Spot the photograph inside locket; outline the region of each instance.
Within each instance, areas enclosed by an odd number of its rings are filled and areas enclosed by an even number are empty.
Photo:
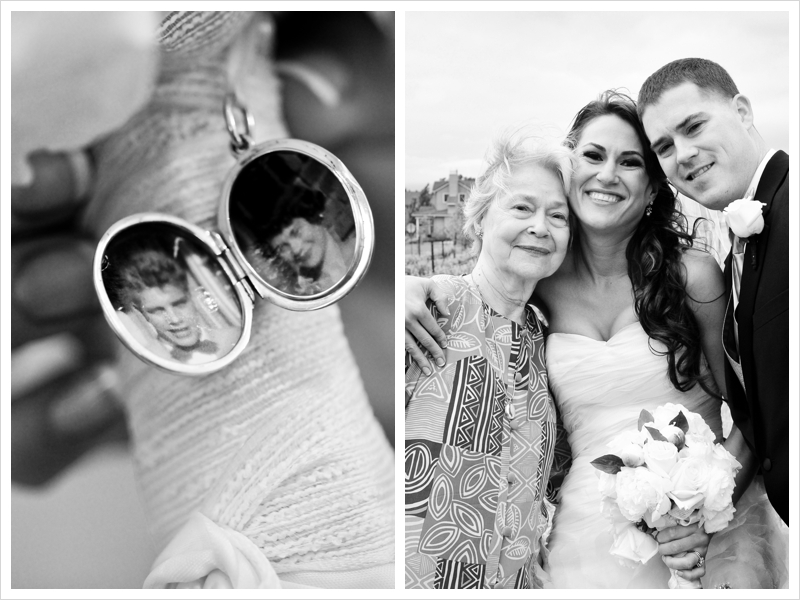
[[[356,230],[351,204],[343,185],[326,166],[312,158],[296,152],[280,151],[261,156],[246,165],[236,179],[231,190],[231,225],[238,244],[253,267],[267,283],[284,293],[301,296],[311,296],[331,289],[344,278],[355,262]]]
[[[158,357],[184,364],[205,364],[225,356],[235,345],[242,333],[242,309],[225,273],[212,255],[187,239],[187,235],[178,228],[164,224],[142,223],[120,233],[110,243],[104,258],[102,274],[106,291],[115,311],[115,316],[134,339]]]

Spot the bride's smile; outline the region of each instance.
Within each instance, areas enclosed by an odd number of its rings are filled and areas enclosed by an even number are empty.
[[[652,196],[643,156],[643,149],[633,128],[616,115],[604,115],[589,122],[580,134],[575,149],[576,159],[571,198],[571,207],[580,222],[590,229],[615,232],[632,231],[640,220]]]

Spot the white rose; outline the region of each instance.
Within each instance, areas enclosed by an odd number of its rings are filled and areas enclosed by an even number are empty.
[[[701,515],[705,518],[703,526],[707,534],[708,533],[714,533],[720,531],[726,527],[731,520],[736,509],[731,504],[728,507],[718,512],[710,510],[705,507],[701,510]]]
[[[685,434],[681,429],[673,425],[668,425],[659,430],[661,434],[665,437],[667,441],[675,446],[679,451],[684,446],[685,440]]]
[[[648,527],[660,530],[677,525],[678,523],[677,519],[673,517],[668,513],[660,515],[657,519],[650,518],[653,516],[645,514],[645,521]]]
[[[665,495],[671,490],[672,485],[669,479],[660,476],[643,467],[631,468],[623,467],[617,475],[616,487],[617,497],[617,503],[622,514],[631,521],[636,522],[643,518],[646,512],[661,512],[666,502],[668,507],[669,500]]]
[[[741,467],[742,466],[730,452],[721,444],[715,444],[711,453],[713,464],[719,468],[726,469],[730,471],[734,477]]]
[[[708,461],[698,458],[686,458],[676,463],[670,473],[672,488],[668,495],[675,503],[678,510],[683,511],[689,511],[701,505],[705,497],[706,483],[710,469]]]
[[[674,419],[682,412],[686,419],[688,426],[688,430],[685,435],[687,445],[692,438],[696,440],[702,439],[713,443],[716,437],[700,415],[690,411],[680,404],[668,403],[657,408],[653,413],[654,419],[653,426],[661,431],[669,426],[670,421]]]
[[[682,404],[667,403],[656,408],[652,413],[654,420],[652,426],[660,430],[669,424],[669,422],[676,418],[680,412],[683,412],[688,421],[690,413]]]
[[[701,439],[693,439],[682,448],[679,453],[679,459],[690,458],[702,459],[703,460],[710,463],[713,457],[713,444]]]
[[[711,467],[707,480],[706,496],[704,504],[710,511],[721,511],[731,504],[731,499],[735,486],[735,482],[730,470],[716,467]]]
[[[611,449],[613,454],[619,457],[627,467],[637,467],[644,464],[644,455],[642,446],[646,437],[641,431],[627,431],[613,438],[607,445]]]
[[[616,476],[599,470],[594,470],[598,477],[598,490],[600,491],[601,495],[605,497],[616,498]]]
[[[767,204],[751,199],[740,199],[732,202],[723,210],[727,224],[734,233],[741,238],[747,238],[762,231],[764,226],[764,222],[762,214],[762,207]]]
[[[651,441],[644,446],[644,452],[645,462],[648,468],[657,474],[665,478],[669,478],[671,470],[677,461],[678,450],[675,445],[669,442],[659,441]]]

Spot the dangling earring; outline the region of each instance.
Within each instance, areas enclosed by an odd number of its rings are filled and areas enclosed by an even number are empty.
[[[645,210],[645,214],[648,218],[652,213],[652,200],[648,205]]]
[[[480,229],[476,229],[478,238],[482,240],[483,236],[483,231]]]

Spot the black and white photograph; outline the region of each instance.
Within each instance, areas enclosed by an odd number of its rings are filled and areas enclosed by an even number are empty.
[[[596,9],[581,10],[407,12],[405,58],[405,588],[637,589],[646,588],[788,588],[794,585],[789,547],[791,429],[789,378],[789,144],[794,139],[796,47],[788,12],[674,10]]]
[[[223,269],[215,263],[214,256],[205,254],[177,230],[169,226],[146,223],[128,229],[123,235],[119,235],[107,246],[101,267],[105,291],[114,309],[114,316],[126,331],[150,352],[182,364],[202,364],[212,362],[230,352],[242,336],[242,308]]]
[[[354,215],[349,198],[342,184],[326,166],[314,158],[295,152],[271,152],[253,160],[237,175],[231,191],[231,218],[235,236],[254,267],[266,281],[279,290],[290,294],[304,296],[322,293],[332,288],[346,276],[355,262],[356,230]]]
[[[473,590],[482,598],[527,593],[552,598],[662,598],[697,594],[797,598],[800,543],[796,525],[800,490],[798,283],[799,196],[788,175],[800,150],[800,0],[716,2],[488,2],[114,3],[3,0],[0,10],[1,273],[0,284],[0,472],[0,598],[162,598],[176,590],[205,590],[207,597],[415,598],[432,589]]]
[[[2,19],[4,112],[4,173],[10,173],[3,199],[7,264],[3,271],[10,371],[4,371],[4,475],[3,596],[114,597],[116,590],[211,589],[305,589],[313,597],[321,588],[394,590],[396,568],[394,434],[395,396],[394,291],[395,49],[393,10],[328,12],[320,4],[293,12],[262,12],[264,4],[219,5],[220,11],[149,11],[159,5],[2,3]],[[249,252],[274,269],[260,272],[243,258]],[[230,203],[239,210],[234,228],[223,217]],[[241,169],[250,158],[254,173]]]

